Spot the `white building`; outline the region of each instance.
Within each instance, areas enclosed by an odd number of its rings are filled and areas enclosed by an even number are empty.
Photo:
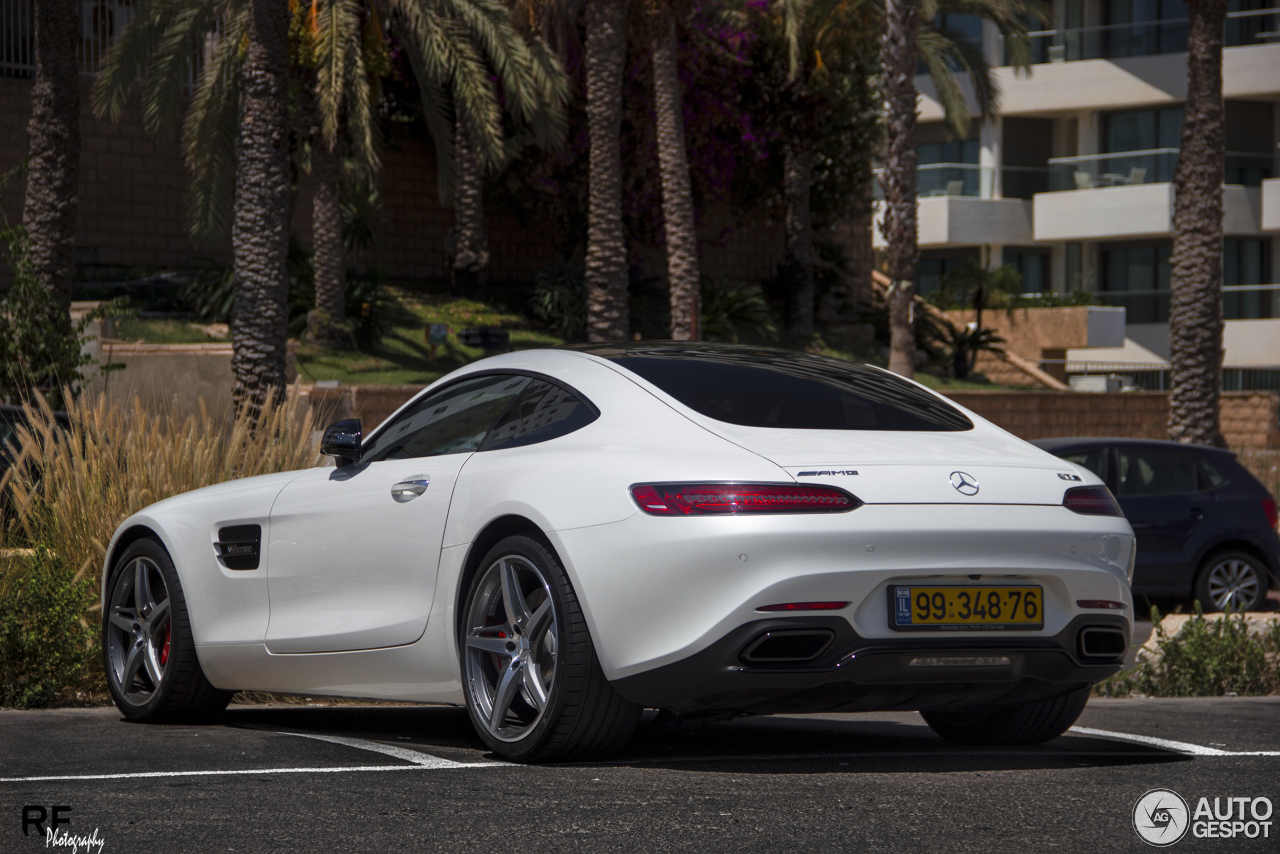
[[[916,81],[921,94],[919,204],[920,290],[928,294],[951,268],[975,259],[1019,267],[1028,292],[1095,291],[1100,303],[1128,309],[1126,347],[1068,353],[1067,359],[1128,365],[1164,363],[1168,355],[1169,262],[1172,241],[1173,175],[1186,90],[1187,13],[1182,0],[1053,0],[1053,29],[1033,34],[1035,64],[1028,76],[1003,66],[995,72],[1002,91],[1001,116],[991,123],[974,123],[970,140],[950,139],[930,79],[922,74]],[[1223,62],[1226,132],[1224,204],[1225,368],[1227,387],[1280,388],[1280,37],[1278,0],[1231,0]],[[990,62],[1001,65],[1002,45],[993,26],[960,18],[947,22],[981,40]]]

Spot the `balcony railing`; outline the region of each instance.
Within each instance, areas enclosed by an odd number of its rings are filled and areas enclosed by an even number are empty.
[[[976,164],[954,163],[934,163],[917,166],[917,193],[919,197],[930,197],[951,196],[989,198],[993,196],[994,168]],[[883,200],[883,190],[879,178],[883,170],[876,168],[873,194],[875,201]]]
[[[1280,284],[1256,284],[1223,287],[1223,317],[1227,320],[1243,320],[1280,318]],[[1167,289],[1149,290],[1100,290],[1094,294],[1099,305],[1125,307],[1127,323],[1137,324],[1169,322],[1171,292]]]
[[[1049,159],[1049,191],[1054,192],[1172,182],[1180,149],[1164,148],[1147,150]],[[1274,156],[1244,152],[1227,152],[1224,161],[1224,183],[1257,186],[1265,179],[1271,177],[1276,166]]]
[[[1186,17],[1070,29],[1037,31],[1029,34],[1032,41],[1032,63],[1039,64],[1094,59],[1108,59],[1185,52],[1190,22]],[[1280,39],[1280,8],[1274,7],[1269,9],[1228,12],[1224,36],[1226,47],[1273,43]],[[1001,42],[1001,65],[1008,65],[1005,45]]]

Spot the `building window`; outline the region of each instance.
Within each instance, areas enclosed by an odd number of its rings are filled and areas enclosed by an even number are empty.
[[[1267,285],[1270,279],[1268,272],[1270,268],[1269,240],[1259,239],[1225,238],[1224,243],[1223,268],[1223,287],[1228,288]],[[1224,318],[1229,320],[1274,318],[1280,315],[1277,309],[1277,291],[1268,287],[1235,291],[1224,290],[1223,300]]]
[[[980,263],[980,254],[978,248],[955,250],[935,250],[922,252],[917,269],[917,293],[924,298],[937,292],[948,275],[963,267]]]
[[[1105,292],[1107,304],[1126,307],[1127,322],[1137,324],[1167,322],[1169,310],[1170,268],[1171,242],[1154,243],[1112,244],[1101,246],[1101,291]]]
[[[1110,0],[1104,3],[1104,19],[1109,28],[1103,31],[1104,51],[1107,58],[1113,58],[1182,52],[1186,50],[1189,25],[1187,9],[1183,0]]]
[[[1007,248],[1003,248],[1002,263],[1015,268],[1021,276],[1023,293],[1048,293],[1052,290],[1050,278],[1050,256],[1047,251],[1035,248]]]

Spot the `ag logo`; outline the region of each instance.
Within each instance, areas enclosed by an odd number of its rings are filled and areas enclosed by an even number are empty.
[[[1186,835],[1190,822],[1190,816],[1186,802],[1180,795],[1169,789],[1157,788],[1147,792],[1136,802],[1133,812],[1133,824],[1136,832],[1147,843],[1156,847],[1168,847],[1180,841]]]

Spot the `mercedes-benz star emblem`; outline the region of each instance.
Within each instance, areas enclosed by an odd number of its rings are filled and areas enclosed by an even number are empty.
[[[979,483],[975,477],[967,473],[959,471],[952,472],[949,479],[952,486],[963,495],[968,496],[976,495],[979,491]]]

